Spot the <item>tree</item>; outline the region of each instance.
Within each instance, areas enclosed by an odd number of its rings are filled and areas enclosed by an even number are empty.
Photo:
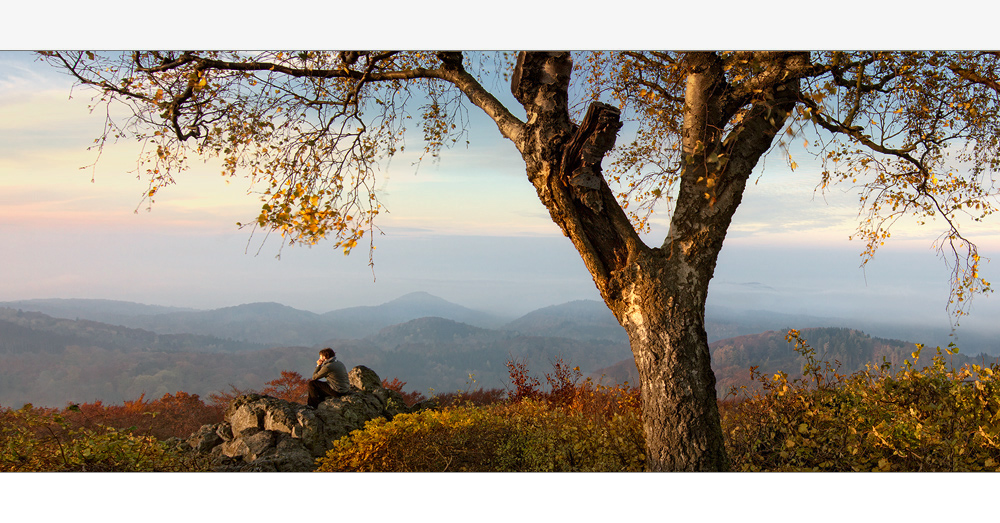
[[[888,239],[891,225],[904,216],[943,218],[945,229],[937,245],[952,263],[952,302],[960,315],[971,294],[990,290],[978,273],[979,252],[959,231],[959,217],[980,220],[993,212],[992,174],[997,165],[997,55],[988,53],[777,52],[581,53],[577,61],[567,52],[499,53],[494,60],[456,52],[344,52],[334,53],[135,52],[114,57],[91,53],[44,53],[46,59],[100,92],[100,101],[126,104],[132,113],[120,121],[109,117],[99,147],[109,138],[132,137],[144,143],[150,202],[184,165],[189,153],[221,157],[227,176],[247,176],[264,203],[252,227],[279,231],[288,243],[312,243],[328,237],[347,253],[372,231],[381,206],[373,189],[377,165],[405,148],[404,131],[415,105],[424,137],[424,154],[434,156],[463,137],[467,102],[482,110],[519,152],[541,203],[579,252],[605,302],[628,333],[640,377],[650,470],[723,470],[728,469],[704,324],[706,294],[725,236],[754,166],[771,151],[787,148],[778,136],[801,137],[826,166],[818,187],[853,182],[863,187],[859,231],[869,257]],[[672,223],[662,246],[648,247],[639,236],[654,205],[667,206]],[[506,83],[525,116],[519,119],[488,86]],[[625,117],[636,121],[635,139],[614,150]],[[608,173],[601,165],[610,152]],[[584,88],[570,82],[582,77]]]

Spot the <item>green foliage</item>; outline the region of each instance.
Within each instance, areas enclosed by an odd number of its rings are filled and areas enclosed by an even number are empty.
[[[0,471],[49,471],[54,472],[87,471],[95,472],[186,471],[208,470],[205,465],[194,458],[183,456],[179,451],[149,435],[137,435],[128,430],[120,430],[104,426],[92,428],[74,428],[67,417],[50,409],[38,409],[29,404],[18,410],[4,409],[0,414]],[[67,411],[78,412],[79,408],[72,405]]]
[[[782,371],[770,377],[756,376],[764,391],[738,402],[724,402],[722,411],[728,451],[735,470],[902,471],[964,471],[997,470],[1000,465],[1000,390],[996,375],[1000,368],[971,365],[955,370],[948,365],[947,357],[957,352],[957,348],[937,349],[931,365],[918,369],[921,347],[911,354],[913,361],[904,361],[904,368],[892,374],[888,363],[844,376],[837,373],[834,365],[816,362],[813,349],[793,329],[787,339],[796,343],[795,351],[805,357],[804,378],[791,380]]]

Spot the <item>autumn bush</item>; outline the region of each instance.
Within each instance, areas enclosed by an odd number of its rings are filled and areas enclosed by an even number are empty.
[[[957,347],[937,348],[929,366],[918,366],[922,350],[921,345],[895,373],[889,364],[875,365],[849,376],[839,375],[835,365],[814,360],[815,351],[792,329],[786,337],[807,360],[803,378],[790,380],[785,373],[757,377],[764,390],[750,397],[723,403],[722,414],[728,449],[734,470],[749,471],[996,471],[1000,465],[1000,388],[997,381],[998,367],[971,365],[956,369],[947,364],[947,356],[957,352]]]
[[[643,469],[645,457],[637,390],[627,386],[608,387],[594,384],[589,380],[579,383],[580,373],[557,360],[552,373],[546,375],[548,390],[540,390],[540,380],[530,377],[525,362],[511,362],[512,388],[504,401],[496,401],[496,389],[467,395],[482,401],[478,406],[471,398],[439,409],[397,415],[390,421],[379,419],[368,422],[364,428],[340,439],[320,462],[320,471],[638,471]]]
[[[240,389],[230,383],[230,390],[214,392],[209,395],[211,405],[223,410],[236,398],[242,395],[252,393],[271,396],[276,398],[295,403],[306,403],[308,394],[307,389],[308,380],[303,377],[300,373],[292,371],[281,371],[279,377],[267,382],[264,388],[259,390],[247,388],[248,389]]]
[[[69,406],[64,409],[36,408],[29,404],[18,410],[0,408],[0,471],[185,471],[208,470],[204,460],[184,452],[171,438],[185,439],[203,425],[222,421],[222,408],[205,404],[197,395],[178,392],[150,401],[142,395],[136,400],[126,401],[121,405],[105,405],[100,401]]]
[[[99,401],[81,404],[72,410],[66,409],[62,415],[72,426],[89,429],[108,427],[141,435],[147,435],[162,440],[174,437],[185,439],[199,429],[202,425],[218,423],[223,419],[223,408],[217,405],[206,405],[197,395],[179,391],[174,394],[167,393],[159,399],[148,401],[143,394],[136,400],[126,401],[121,405],[106,405]]]
[[[36,408],[29,404],[17,410],[0,409],[0,471],[105,472],[208,471],[208,464],[199,457],[181,452],[177,447],[161,441],[151,435],[99,425],[88,427],[75,426],[67,416],[52,409]],[[65,413],[80,413],[80,407],[72,406],[66,409]]]
[[[472,390],[459,391],[436,394],[434,398],[440,407],[461,406],[486,406],[504,402],[508,400],[508,392],[500,388],[493,388],[487,389],[481,388],[471,389]]]
[[[425,395],[417,391],[404,391],[403,387],[407,384],[395,377],[390,381],[383,378],[381,385],[385,388],[399,393],[403,398],[404,402],[407,406],[412,406],[419,402],[427,399]]]

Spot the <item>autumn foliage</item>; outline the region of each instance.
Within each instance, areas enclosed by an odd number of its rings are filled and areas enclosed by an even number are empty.
[[[948,356],[957,353],[957,347],[937,348],[930,365],[918,367],[922,349],[919,345],[900,369],[893,373],[890,364],[874,365],[847,377],[838,373],[835,365],[814,360],[815,350],[793,329],[786,337],[806,359],[803,378],[790,380],[784,372],[769,376],[756,376],[764,390],[741,399],[736,389],[721,408],[729,453],[735,470],[752,471],[1000,471],[1000,366],[967,365],[957,369],[948,365]]]
[[[72,426],[88,429],[107,427],[124,430],[137,434],[149,435],[161,440],[173,437],[186,438],[196,431],[203,425],[222,422],[223,409],[216,405],[207,405],[196,395],[179,391],[174,394],[166,394],[157,400],[147,401],[144,394],[134,401],[125,401],[123,405],[105,405],[100,401],[78,405],[76,409],[63,411],[63,415]]]
[[[847,376],[839,373],[838,364],[815,360],[815,350],[793,329],[785,338],[806,361],[801,378],[792,378],[781,371],[767,377],[753,370],[758,387],[734,387],[719,403],[729,456],[735,471],[1000,471],[1000,364],[953,367],[948,361],[958,348],[937,349],[929,365],[921,366],[921,347],[897,370],[887,361]],[[507,361],[510,380],[508,389],[471,389],[435,396],[439,408],[372,421],[337,442],[319,464],[322,471],[645,471],[645,450],[639,390],[628,384],[608,386],[581,379],[581,371],[557,359],[541,379],[532,375],[525,360]],[[205,461],[184,452],[170,438],[186,438],[203,424],[220,422],[225,396],[244,392],[233,388],[207,405],[197,396],[179,392],[148,401],[144,396],[120,405],[105,405],[99,401],[57,409],[26,406],[18,410],[0,408],[0,471],[157,471],[210,470]],[[258,392],[292,401],[304,401],[306,379],[287,370]],[[401,393],[409,405],[426,399],[423,394],[403,391],[405,381],[383,379],[383,386]]]
[[[425,395],[416,391],[404,391],[403,387],[407,384],[395,377],[390,381],[384,378],[382,381],[382,386],[387,389],[392,390],[400,394],[407,406],[412,406],[417,403],[427,399]]]
[[[289,371],[280,371],[280,377],[267,382],[265,387],[259,390],[249,389],[240,389],[230,384],[230,391],[222,391],[209,394],[212,404],[223,409],[235,398],[244,394],[253,393],[270,396],[294,403],[307,403],[307,387],[308,381],[297,372]]]
[[[208,470],[207,462],[195,456],[186,454],[175,444],[169,443],[169,438],[186,438],[203,424],[221,422],[222,414],[218,408],[205,405],[196,395],[179,392],[148,402],[144,397],[118,405],[103,405],[100,401],[67,407],[61,411],[50,408],[37,408],[29,404],[17,410],[0,408],[0,471],[185,471]]]
[[[541,380],[532,377],[525,361],[508,361],[512,387],[503,399],[498,397],[497,389],[458,393],[449,399],[449,407],[398,415],[391,421],[377,419],[369,422],[365,428],[341,439],[321,462],[320,471],[643,471],[645,452],[638,403],[638,390],[627,385],[608,387],[588,381],[580,382],[581,372],[557,359],[551,373],[544,375],[549,388],[540,389]]]
[[[937,349],[928,366],[918,366],[920,347],[895,373],[891,364],[872,365],[849,376],[840,374],[837,363],[818,361],[808,342],[792,329],[786,339],[806,361],[801,378],[793,379],[783,372],[768,377],[753,371],[759,386],[735,388],[719,402],[728,452],[735,471],[956,471],[1000,470],[1000,366],[968,365],[956,369],[946,361],[958,348]],[[580,380],[579,370],[556,360],[544,379],[548,386],[545,390],[524,361],[508,361],[511,383],[505,399],[478,406],[462,402],[436,410],[396,416],[392,421],[376,420],[340,440],[321,462],[320,470],[393,471],[617,471],[644,470],[645,443],[641,427],[641,408],[638,390],[627,385],[607,387]]]

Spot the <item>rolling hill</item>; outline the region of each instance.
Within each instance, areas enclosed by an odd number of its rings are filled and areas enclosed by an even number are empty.
[[[531,372],[542,380],[557,357],[587,374],[610,381],[637,383],[635,367],[624,331],[601,301],[577,301],[535,310],[510,322],[424,293],[413,293],[377,306],[345,308],[320,315],[274,303],[253,303],[207,311],[185,310],[102,300],[32,300],[17,302],[19,308],[0,308],[0,406],[26,401],[50,405],[98,399],[109,402],[181,390],[203,395],[233,386],[257,389],[285,369],[309,375],[319,347],[332,346],[347,366],[366,365],[383,377],[407,381],[407,390],[448,392],[472,387],[503,388],[508,378],[505,362],[515,358],[527,362]],[[720,393],[749,381],[749,367],[756,365],[760,372],[771,373],[781,370],[797,376],[803,363],[783,338],[788,326],[796,326],[817,350],[817,358],[841,361],[843,374],[883,358],[897,364],[913,350],[911,343],[873,336],[847,328],[804,328],[811,323],[822,325],[825,319],[711,308],[707,327]],[[56,311],[68,318],[33,312],[29,307]],[[120,319],[117,325],[96,321],[99,317]],[[971,361],[962,354],[954,362]]]
[[[351,307],[318,314],[271,302],[245,304],[211,310],[178,309],[106,300],[28,300],[16,302],[0,302],[0,307],[40,312],[56,318],[89,320],[151,331],[160,334],[195,334],[272,345],[315,345],[337,340],[362,338],[376,333],[382,328],[422,317],[435,316],[482,327],[497,327],[505,323],[504,319],[452,303],[424,292],[415,292],[377,306]]]

